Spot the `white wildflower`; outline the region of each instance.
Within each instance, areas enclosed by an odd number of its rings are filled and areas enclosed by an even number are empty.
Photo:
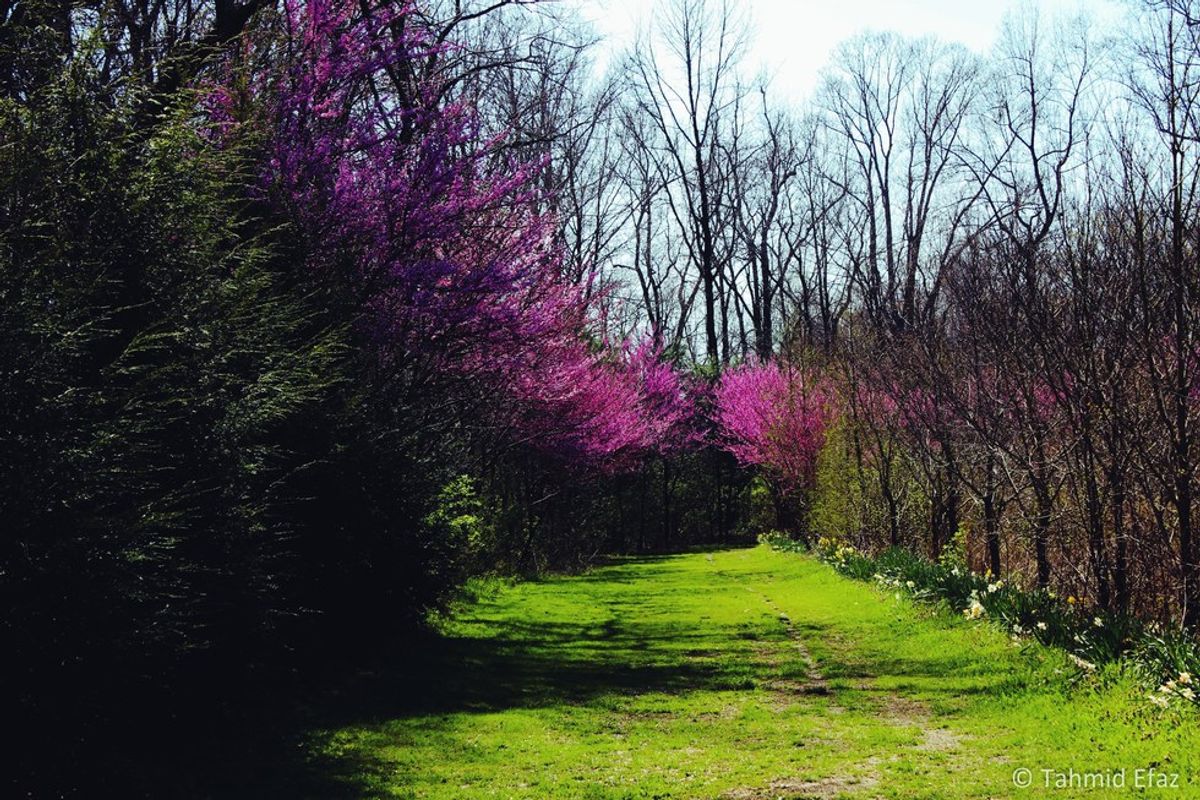
[[[1095,671],[1097,667],[1095,664],[1073,654],[1070,654],[1070,658],[1077,667],[1086,671]]]

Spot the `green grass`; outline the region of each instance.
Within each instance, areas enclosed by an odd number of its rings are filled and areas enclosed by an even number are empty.
[[[363,676],[336,701],[341,714],[311,736],[311,768],[331,781],[319,796],[430,798],[695,798],[858,797],[910,798],[1200,796],[1200,728],[1194,711],[1151,705],[1146,689],[1114,668],[1083,676],[1062,653],[1027,641],[1015,642],[1000,631],[841,577],[811,558],[757,548],[616,561],[587,574],[500,587],[461,607],[440,623],[441,634],[410,654],[407,671]],[[1125,774],[1126,789],[1047,789],[1043,770]],[[1179,773],[1178,788],[1140,792],[1135,770]],[[1033,788],[1015,788],[1012,774],[1017,767],[1032,770]]]

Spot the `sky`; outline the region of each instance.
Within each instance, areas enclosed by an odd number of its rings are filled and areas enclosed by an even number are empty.
[[[1112,24],[1122,16],[1125,6],[1117,0],[733,0],[747,11],[752,25],[751,47],[744,66],[750,75],[762,70],[772,77],[772,87],[779,96],[799,105],[818,84],[820,72],[838,43],[863,30],[893,30],[909,36],[931,35],[943,40],[957,42],[977,52],[986,53],[994,43],[1006,13],[1029,4],[1045,16],[1068,15],[1085,11],[1100,24]],[[655,6],[657,0],[575,0],[583,15],[604,39],[596,58],[601,64],[609,54],[626,49]]]

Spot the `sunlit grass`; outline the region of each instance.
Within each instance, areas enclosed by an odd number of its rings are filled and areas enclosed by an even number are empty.
[[[336,789],[348,796],[456,798],[967,797],[1129,796],[1139,767],[1180,773],[1180,787],[1160,795],[1184,797],[1195,791],[1200,727],[1193,712],[1155,707],[1136,683],[1113,670],[1083,677],[1061,652],[1011,640],[1001,632],[842,578],[809,558],[759,548],[618,561],[585,575],[498,587],[441,621],[442,637],[429,642],[404,673],[369,676],[339,702],[341,718],[313,736],[315,767],[337,777]],[[1108,772],[1125,768],[1128,789],[1046,790],[1043,769]],[[1012,772],[1021,766],[1033,771],[1034,788],[1014,788]],[[813,676],[798,643],[809,651],[821,675]]]

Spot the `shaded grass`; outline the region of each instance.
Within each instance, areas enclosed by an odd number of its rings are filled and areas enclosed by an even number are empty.
[[[487,591],[440,622],[441,635],[416,643],[400,665],[364,672],[310,710],[306,769],[265,769],[257,782],[269,796],[479,798],[896,797],[1123,796],[1135,791],[1046,790],[1040,770],[1129,770],[1151,767],[1180,774],[1181,788],[1162,796],[1194,795],[1199,726],[1193,712],[1153,707],[1132,679],[1114,670],[1081,676],[1062,653],[1030,643],[1014,643],[998,631],[842,578],[821,563],[761,548],[615,561],[584,576],[554,578]],[[1017,766],[1031,769],[1038,783],[1030,791],[1013,788],[1012,773]],[[822,677],[816,687],[801,647],[810,653]]]

